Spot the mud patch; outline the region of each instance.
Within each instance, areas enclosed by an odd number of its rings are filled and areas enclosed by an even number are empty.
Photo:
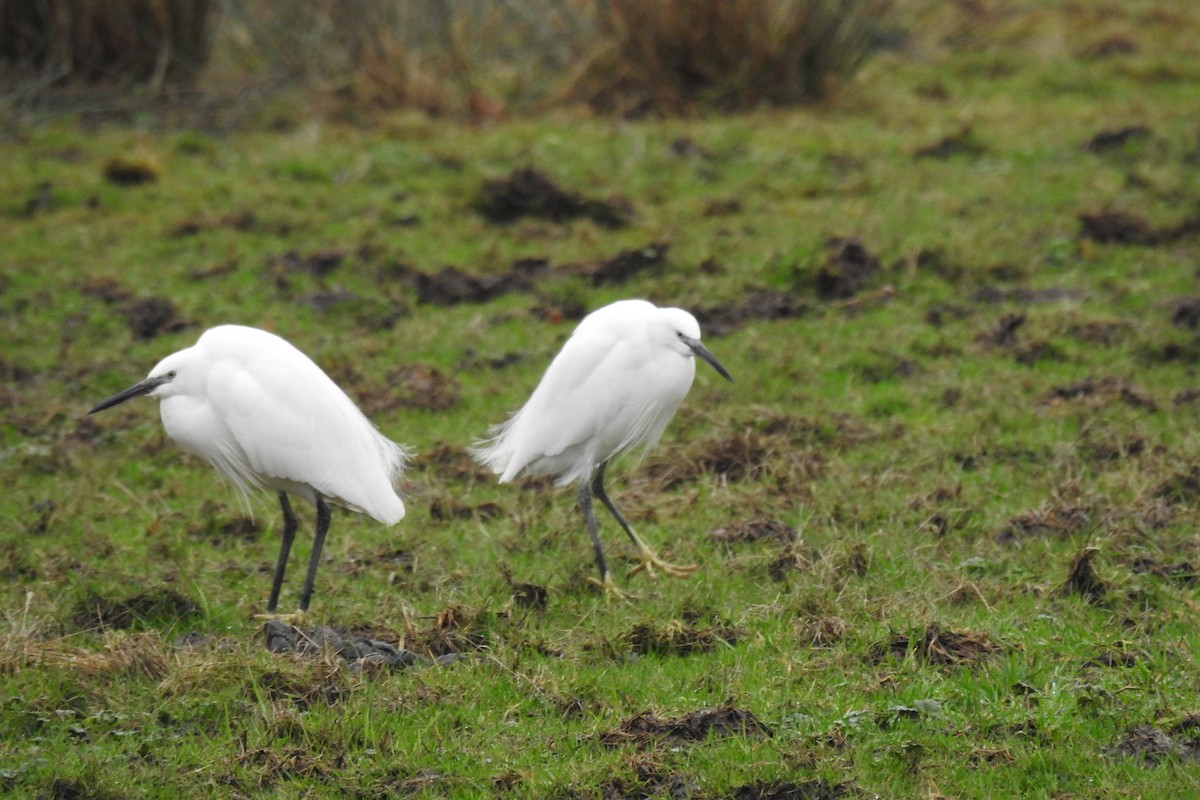
[[[1018,342],[1017,332],[1027,321],[1026,315],[1022,313],[1010,313],[1002,316],[993,328],[976,336],[976,341],[986,346],[1001,348],[1008,348],[1014,346]]]
[[[115,156],[107,160],[103,168],[103,177],[110,183],[120,186],[133,186],[156,182],[159,176],[159,170],[156,164],[147,159],[130,156]]]
[[[268,258],[267,263],[271,271],[276,277],[277,284],[286,283],[285,274],[307,274],[319,277],[327,276],[341,266],[347,256],[346,251],[334,249],[302,255],[295,251],[290,251]]]
[[[1190,715],[1165,730],[1151,725],[1144,725],[1133,728],[1117,743],[1103,750],[1105,756],[1137,759],[1146,766],[1154,766],[1165,760],[1176,759],[1189,763],[1200,762],[1200,736],[1197,732],[1200,727],[1200,715]]]
[[[710,652],[723,645],[736,645],[740,634],[736,627],[724,621],[717,621],[710,624],[702,624],[698,621],[671,620],[663,624],[645,622],[636,624],[626,637],[632,652],[641,655],[665,655],[678,656]]]
[[[430,518],[439,521],[448,521],[462,519],[492,519],[502,516],[504,512],[502,507],[498,503],[488,502],[474,505],[462,502],[455,497],[440,497],[431,501],[429,509]]]
[[[203,520],[188,527],[187,535],[191,538],[204,540],[218,546],[236,541],[245,542],[257,541],[264,528],[252,518],[244,515],[232,517],[224,517],[219,514],[219,506],[207,501],[201,509],[200,517]]]
[[[439,411],[454,407],[461,401],[461,386],[455,378],[444,374],[436,368],[425,364],[413,363],[390,369],[386,378],[398,405],[405,407]]]
[[[205,231],[224,228],[240,232],[246,232],[254,230],[258,225],[258,219],[254,212],[249,210],[243,210],[211,218],[194,218],[181,221],[172,228],[169,234],[170,238],[182,238],[195,235]]]
[[[997,543],[1008,544],[1035,537],[1045,537],[1066,538],[1082,531],[1090,522],[1092,515],[1092,509],[1081,505],[1053,505],[1028,513],[1010,518],[1001,530],[995,534],[994,538]]]
[[[199,614],[200,608],[196,602],[169,588],[161,587],[118,598],[110,598],[92,594],[77,603],[71,618],[72,625],[81,630],[103,630],[107,629],[126,630],[136,627],[161,627],[183,622]]]
[[[725,543],[742,543],[759,541],[764,539],[786,544],[795,541],[797,537],[797,533],[795,529],[779,520],[767,517],[758,517],[713,530],[710,534],[710,538],[715,541]]]
[[[707,336],[727,335],[741,328],[751,321],[758,320],[769,321],[798,318],[810,312],[810,305],[791,292],[763,288],[750,289],[745,300],[739,303],[717,305],[698,308],[694,312]]]
[[[1200,324],[1200,298],[1192,297],[1186,297],[1175,300],[1171,323],[1178,327],[1195,331]]]
[[[957,132],[934,143],[917,148],[914,152],[914,157],[918,159],[930,158],[941,159],[946,159],[956,156],[976,157],[986,152],[986,148],[976,138],[971,128],[967,126]]]
[[[932,665],[950,667],[975,666],[989,659],[1002,650],[987,634],[980,632],[943,630],[937,623],[931,623],[923,630],[918,630],[908,634],[897,634],[888,641],[872,646],[868,654],[868,661],[876,664],[891,660],[903,660],[910,652],[916,660]]]
[[[1185,471],[1176,473],[1159,484],[1152,493],[1151,497],[1174,503],[1192,503],[1200,498],[1200,465],[1192,465]]]
[[[858,795],[856,788],[850,784],[832,784],[822,778],[798,783],[784,781],[758,782],[744,785],[733,790],[730,796],[733,800],[837,800]]]
[[[1137,125],[1102,131],[1096,134],[1083,145],[1083,151],[1098,154],[1114,150],[1122,149],[1133,142],[1143,142],[1149,139],[1151,132],[1148,127],[1141,125]]]
[[[150,297],[130,301],[121,309],[121,313],[135,339],[146,341],[153,339],[165,333],[174,333],[189,327],[189,323],[182,319],[178,309],[172,301],[159,297]]]
[[[870,284],[880,270],[880,260],[865,247],[858,238],[835,238],[826,241],[826,259],[815,275],[815,288],[818,296],[823,300],[849,299]]]
[[[531,290],[534,279],[548,272],[548,262],[541,259],[528,259],[515,262],[508,271],[496,275],[480,276],[471,274],[454,267],[446,267],[437,273],[429,274],[414,270],[408,276],[415,287],[419,303],[445,307],[468,303],[482,303],[510,293]]]
[[[646,711],[627,720],[617,730],[600,734],[599,741],[608,746],[616,746],[630,742],[646,744],[661,740],[692,741],[702,741],[710,737],[744,736],[750,738],[767,738],[773,735],[771,729],[756,718],[752,712],[734,707],[730,702],[716,709],[702,709],[674,718],[660,718],[651,711]]]
[[[1091,212],[1081,212],[1077,217],[1081,225],[1081,237],[1098,243],[1151,246],[1166,244],[1196,233],[1200,232],[1200,216],[1190,217],[1175,225],[1156,227],[1140,216],[1118,210],[1107,209]]]
[[[628,202],[614,200],[600,201],[563,190],[548,177],[534,168],[515,169],[507,178],[486,181],[474,206],[484,218],[493,223],[506,224],[528,217],[559,223],[578,218],[586,218],[605,228],[621,228],[628,224],[632,215]]]
[[[366,669],[384,669],[399,670],[414,666],[432,664],[433,660],[384,640],[342,631],[328,626],[318,626],[307,631],[278,620],[271,620],[263,626],[266,650],[274,654],[292,653],[311,658],[318,658],[330,653],[339,657],[354,671]]]
[[[411,464],[415,468],[433,472],[449,482],[462,483],[471,483],[490,480],[491,474],[477,463],[471,456],[467,449],[459,446],[441,442],[428,451],[415,458]]]
[[[670,246],[667,242],[651,243],[643,247],[620,252],[617,256],[589,265],[577,268],[576,273],[589,279],[593,286],[616,285],[625,283],[643,272],[661,273],[668,263],[667,256]]]
[[[1148,556],[1139,556],[1133,560],[1130,566],[1131,571],[1136,574],[1147,574],[1166,579],[1183,587],[1192,588],[1200,585],[1200,570],[1187,560],[1171,564],[1160,564]]]
[[[1108,376],[1101,378],[1087,378],[1078,382],[1052,388],[1042,401],[1049,404],[1072,401],[1085,400],[1097,401],[1102,404],[1118,400],[1131,407],[1153,412],[1158,410],[1158,404],[1151,395],[1122,378]]]

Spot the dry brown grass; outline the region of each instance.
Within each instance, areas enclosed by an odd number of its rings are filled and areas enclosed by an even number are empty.
[[[580,71],[568,94],[596,109],[626,115],[680,115],[702,109],[743,110],[762,105],[791,105],[824,97],[869,55],[881,30],[880,23],[892,6],[890,0],[839,2],[832,0],[675,0],[612,0],[596,6],[602,46]]]

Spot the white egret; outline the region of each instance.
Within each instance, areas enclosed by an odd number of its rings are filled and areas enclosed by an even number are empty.
[[[648,449],[656,443],[694,381],[696,356],[705,360],[730,382],[733,378],[700,341],[700,327],[692,314],[678,308],[659,308],[644,300],[622,300],[596,310],[583,319],[549,367],[527,403],[506,422],[491,429],[490,438],[471,450],[476,459],[506,482],[523,475],[556,475],[559,488],[578,482],[578,499],[591,538],[600,578],[598,584],[606,594],[622,596],[612,580],[597,531],[590,498],[597,497],[631,539],[642,562],[629,574],[643,570],[653,578],[656,569],[675,577],[686,577],[698,568],[694,565],[677,566],[661,560],[637,535],[606,493],[603,479],[609,461],[618,454],[639,446]]]
[[[394,486],[406,462],[406,449],[383,436],[341,389],[311,359],[281,337],[256,328],[223,324],[205,331],[195,345],[165,357],[150,372],[147,378],[93,407],[91,414],[143,395],[159,399],[161,419],[167,434],[184,448],[206,460],[245,495],[250,488],[276,491],[283,514],[282,540],[267,607],[268,615],[275,611],[297,523],[287,496],[301,496],[316,506],[316,524],[313,548],[300,599],[300,616],[307,610],[331,517],[327,501],[367,515],[389,526],[403,518],[406,509]]]

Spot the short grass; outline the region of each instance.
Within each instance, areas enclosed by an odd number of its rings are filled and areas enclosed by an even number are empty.
[[[56,120],[9,138],[0,175],[2,396],[0,528],[0,788],[21,797],[951,797],[1180,797],[1200,791],[1192,715],[1200,710],[1197,616],[1199,482],[1197,280],[1200,141],[1195,106],[1200,18],[1187,2],[1112,4],[1102,16],[1077,3],[1002,16],[959,47],[879,56],[840,103],[816,109],[651,124],[556,116],[473,130],[401,116],[368,131],[305,122],[283,132],[210,133]],[[410,515],[393,529],[337,511],[314,602],[315,621],[453,659],[400,671],[359,669],[335,656],[271,655],[252,616],[264,606],[279,514],[270,497],[241,498],[167,439],[149,401],[86,417],[90,405],[142,377],[161,356],[192,343],[204,327],[230,321],[274,329],[326,366],[386,433],[419,453],[405,483]],[[688,581],[623,577],[631,552],[613,523],[600,521],[620,578],[641,600],[606,604],[585,581],[594,569],[572,493],[537,484],[501,487],[469,466],[463,448],[523,402],[580,311],[631,295],[693,309],[710,323],[709,346],[737,378],[730,386],[705,367],[659,448],[612,469],[611,491],[643,536],[671,560],[703,565]],[[568,190],[628,205],[634,222],[615,230],[588,221],[489,223],[475,209],[483,182],[532,165]],[[499,276],[520,259],[546,259],[552,272],[520,292],[449,306],[420,301],[415,272]],[[842,298],[815,291],[834,237],[856,237],[881,265],[867,285]],[[685,738],[638,733],[635,717],[680,718],[704,709],[752,714],[766,730]],[[589,265],[655,243],[669,244],[666,265],[614,286],[578,276]],[[1161,235],[1142,245],[1086,239],[1078,215],[1118,211]],[[1175,741],[1173,751],[1130,745],[1130,730],[1149,724]],[[1084,149],[1097,134],[1138,125],[1147,131],[1110,150]],[[296,601],[309,529],[308,508],[283,603]],[[156,179],[131,186],[104,177],[114,158]],[[795,313],[760,319],[768,293]]]

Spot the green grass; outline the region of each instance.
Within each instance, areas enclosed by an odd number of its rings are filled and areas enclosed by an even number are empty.
[[[555,116],[474,129],[398,116],[369,131],[310,123],[284,133],[179,131],[47,121],[8,141],[0,182],[0,369],[3,373],[0,494],[0,787],[13,797],[785,796],[776,781],[833,797],[1178,797],[1200,789],[1198,766],[1181,756],[1153,764],[1108,752],[1139,724],[1168,730],[1200,709],[1196,607],[1197,491],[1185,478],[1200,460],[1195,414],[1197,331],[1171,322],[1179,299],[1196,295],[1200,235],[1145,247],[1083,241],[1077,214],[1115,208],[1167,227],[1195,214],[1200,196],[1194,95],[1200,20],[1187,4],[1158,1],[1115,12],[1103,32],[1130,35],[1138,51],[1101,60],[1080,55],[1101,36],[1058,7],[1005,18],[970,47],[880,56],[841,103],[815,109],[650,124]],[[398,672],[355,670],[336,656],[270,655],[253,615],[265,604],[280,514],[270,497],[241,498],[166,438],[149,401],[86,418],[86,410],[222,321],[270,327],[325,365],[387,434],[420,453],[405,481],[409,515],[393,529],[337,511],[313,606],[315,621],[424,649],[449,637],[462,658]],[[612,468],[611,492],[643,536],[670,560],[704,565],[689,581],[623,576],[632,554],[613,523],[600,520],[611,558],[639,602],[606,604],[590,590],[591,554],[571,491],[497,484],[460,467],[461,450],[520,405],[573,325],[545,312],[636,296],[706,312],[739,306],[757,288],[793,293],[809,310],[794,320],[755,320],[706,342],[737,379],[729,386],[705,368],[657,450]],[[483,304],[421,305],[402,267],[499,275],[520,258],[543,258],[564,271],[655,242],[670,243],[669,268],[611,287],[562,276]],[[571,191],[629,202],[636,221],[615,231],[586,222],[489,224],[472,209],[482,182],[532,164]],[[615,736],[638,713],[676,717],[729,702],[770,727],[770,736],[713,736],[697,741]],[[849,301],[821,300],[812,285],[831,236],[857,236],[883,265],[871,286]],[[913,651],[878,657],[900,634],[917,638],[932,625],[997,647],[978,662],[939,666]],[[124,319],[131,302],[169,297],[186,328],[139,340]],[[97,631],[85,622],[84,600],[118,602],[147,592],[130,628]],[[796,541],[722,542],[709,534],[764,516],[796,529]],[[1073,558],[1090,545],[1104,592],[1097,602],[1063,589]],[[450,407],[424,408],[396,368],[429,366]],[[1150,138],[1098,155],[1082,147],[1096,132],[1145,124]],[[103,178],[113,156],[155,165],[155,182],[118,187]],[[323,277],[286,266],[285,253],[342,252],[341,264]],[[982,152],[937,159],[913,154],[965,129]],[[296,602],[311,522],[307,508],[282,603]],[[1006,314],[1026,315],[1009,345],[989,340]],[[545,610],[513,599],[520,582],[546,589]],[[734,459],[728,477],[703,466],[715,450]]]

